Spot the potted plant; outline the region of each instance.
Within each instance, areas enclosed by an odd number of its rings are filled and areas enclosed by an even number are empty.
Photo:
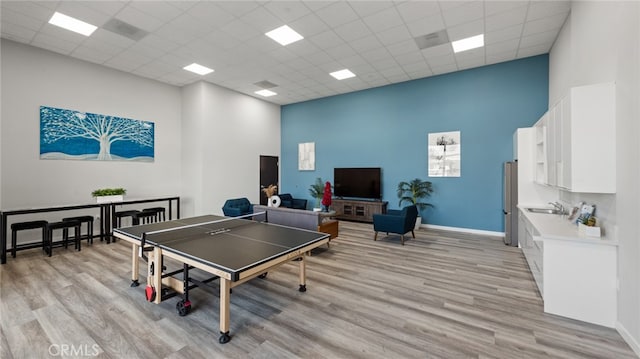
[[[123,188],[102,188],[104,189],[99,189],[92,191],[91,195],[96,198],[97,203],[121,202],[124,200],[124,195],[126,194],[126,190]]]
[[[399,206],[402,206],[402,202],[408,202],[417,206],[419,212],[428,207],[433,207],[432,204],[420,201],[423,199],[430,196],[433,191],[432,184],[430,181],[422,181],[419,177],[409,182],[401,182],[398,184],[397,193],[399,200]],[[420,215],[419,215],[416,221],[416,228],[418,228],[422,222]]]
[[[309,191],[310,195],[314,198],[316,199],[316,201],[315,206],[313,210],[316,211],[321,211],[321,201],[323,197],[324,193],[324,185],[322,179],[319,177],[317,177],[315,183],[310,186]]]

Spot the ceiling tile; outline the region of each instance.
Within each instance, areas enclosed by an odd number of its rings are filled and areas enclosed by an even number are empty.
[[[348,41],[356,40],[372,34],[371,30],[369,28],[362,20],[358,19],[358,20],[347,23],[336,27],[335,31],[343,40]]]
[[[435,15],[441,16],[440,12],[440,8],[437,2],[433,1],[408,1],[397,5],[397,9],[404,21],[408,23],[411,22]]]
[[[333,31],[329,30],[311,37],[308,40],[315,44],[318,47],[322,49],[326,48],[335,47],[344,44],[344,41]]]
[[[534,20],[559,14],[567,15],[570,11],[570,1],[532,1],[527,15],[527,20]]]
[[[401,41],[396,43],[392,45],[387,46],[387,49],[392,56],[397,57],[401,57],[405,56],[410,53],[417,54],[415,55],[423,56],[419,52],[419,50],[414,40],[410,38],[410,40]]]
[[[13,1],[2,1],[2,13],[6,9],[11,10],[15,13],[19,13],[26,16],[45,22],[49,20],[55,11],[55,7],[52,9],[46,5],[53,5],[57,6],[57,3],[53,2],[49,3],[43,2]]]
[[[305,4],[301,2],[285,1],[273,1],[264,5],[264,7],[286,24],[288,24],[304,16],[308,15],[310,11]]]
[[[548,31],[539,33],[535,33],[531,35],[527,36],[523,36],[520,42],[520,46],[525,48],[540,45],[553,43],[553,41],[557,36],[557,30]]]
[[[346,23],[351,22],[359,18],[358,16],[349,5],[348,3],[344,2],[336,2],[328,6],[322,8],[316,11],[316,15],[327,24],[332,27],[336,27]]]
[[[162,21],[154,17],[149,15],[142,11],[131,6],[127,6],[121,11],[117,14],[116,18],[129,24],[149,32],[153,32],[159,28],[163,25]]]
[[[368,27],[375,33],[388,29],[396,27],[405,23],[394,6],[389,8],[384,10],[368,16],[364,17],[363,20]]]
[[[422,53],[425,58],[429,59],[432,57],[439,57],[445,55],[452,55],[453,53],[452,45],[449,43],[448,43],[440,45],[421,50]]]
[[[250,25],[261,33],[265,33],[271,31],[286,24],[280,19],[263,7],[259,7],[246,14],[243,18],[244,22]]]
[[[490,32],[520,24],[524,23],[526,18],[527,11],[527,7],[520,7],[493,15],[487,17],[485,23],[487,33]]]
[[[540,45],[531,47],[523,48],[521,47],[518,51],[517,58],[524,58],[537,55],[548,53],[550,49],[551,45],[543,44],[545,45]]]
[[[530,2],[529,0],[511,0],[507,1],[501,0],[503,1],[485,1],[485,16],[489,16],[522,7],[526,8]]]
[[[413,41],[413,38],[407,29],[405,25],[401,25],[396,27],[392,28],[376,33],[376,35],[379,40],[383,45],[387,46],[399,43],[400,42]]]
[[[242,17],[249,12],[260,6],[259,2],[251,1],[219,1],[215,4],[222,8],[227,12],[233,15],[238,18]]]
[[[427,18],[411,22],[407,24],[409,30],[413,37],[415,37],[433,33],[441,30],[446,28],[444,21],[441,15],[437,14],[438,15],[433,15]]]
[[[358,1],[350,2],[351,6],[357,14],[361,17],[366,17],[380,12],[394,6],[394,2],[390,1],[384,1],[379,0],[375,1]]]
[[[331,30],[319,17],[314,14],[310,14],[290,23],[289,26],[304,37],[309,37],[320,33],[326,31]]]
[[[519,39],[522,33],[523,24],[520,24],[497,30],[490,32],[485,33],[485,45],[500,42],[507,40],[514,39]]]
[[[135,8],[143,12],[148,15],[153,17],[163,22],[168,22],[174,19],[178,16],[182,14],[182,10],[173,6],[172,6],[170,2],[160,1],[134,1],[129,3],[131,7]]]
[[[521,42],[519,38],[514,39],[508,40],[485,45],[486,53],[488,57],[491,54],[498,54],[508,52],[513,53],[514,57]]]
[[[566,18],[566,14],[560,14],[558,15],[554,15],[549,17],[531,21],[525,23],[523,32],[523,36],[527,36],[533,34],[547,31],[553,29],[559,30],[564,23]]]
[[[326,48],[324,51],[333,58],[339,61],[345,58],[348,58],[357,54],[355,50],[348,45],[349,44],[342,43],[341,45],[334,47]]]
[[[2,38],[7,38],[7,39],[23,43],[30,43],[33,39],[37,33],[36,31],[22,27],[18,25],[10,24],[10,25],[3,23],[1,33]]]
[[[447,33],[450,41],[454,41],[481,34],[485,32],[484,19],[480,19],[452,27],[447,28]]]
[[[453,26],[479,19],[483,18],[484,14],[484,3],[481,1],[473,1],[462,5],[442,10],[442,16],[447,26]]]
[[[38,31],[42,27],[43,21],[29,16],[25,14],[8,9],[2,9],[0,16],[1,21],[0,26],[3,30],[11,25],[16,25],[22,28],[27,29],[34,31]]]
[[[383,45],[379,41],[374,35],[371,35],[366,37],[355,40],[349,42],[349,44],[352,48],[360,53],[381,47]]]
[[[187,10],[187,13],[201,21],[207,21],[212,24],[215,24],[216,27],[220,27],[234,20],[236,17],[226,11],[215,2],[203,1],[205,2],[199,2],[194,5]]]

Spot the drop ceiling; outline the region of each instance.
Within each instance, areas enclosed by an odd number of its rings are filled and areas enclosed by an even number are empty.
[[[293,103],[366,89],[548,53],[570,11],[570,1],[113,1],[1,1],[1,37],[172,85],[183,86],[202,80],[280,105]],[[435,34],[453,41],[483,33],[485,37],[485,47],[454,54],[450,42],[424,48],[425,35]],[[99,27],[93,34],[87,37],[51,25],[47,22],[56,10]],[[267,37],[265,33],[286,24],[305,38],[284,47]],[[213,73],[201,77],[182,68],[195,62],[213,69]],[[340,82],[328,74],[347,68],[357,76]],[[266,99],[254,93],[266,85],[276,95]]]

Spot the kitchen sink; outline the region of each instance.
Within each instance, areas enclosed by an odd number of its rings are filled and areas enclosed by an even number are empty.
[[[532,213],[547,214],[555,214],[559,215],[563,213],[562,212],[556,209],[542,208],[526,208],[526,210]]]

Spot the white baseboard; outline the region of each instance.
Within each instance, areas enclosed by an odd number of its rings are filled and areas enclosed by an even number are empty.
[[[426,224],[421,224],[419,228],[435,229],[440,230],[460,232],[475,234],[489,236],[505,237],[505,232],[500,232],[481,230],[465,228],[434,225]]]
[[[622,337],[627,343],[635,353],[639,358],[640,356],[640,344],[637,339],[632,336],[621,323],[617,321],[615,326],[617,330]]]

